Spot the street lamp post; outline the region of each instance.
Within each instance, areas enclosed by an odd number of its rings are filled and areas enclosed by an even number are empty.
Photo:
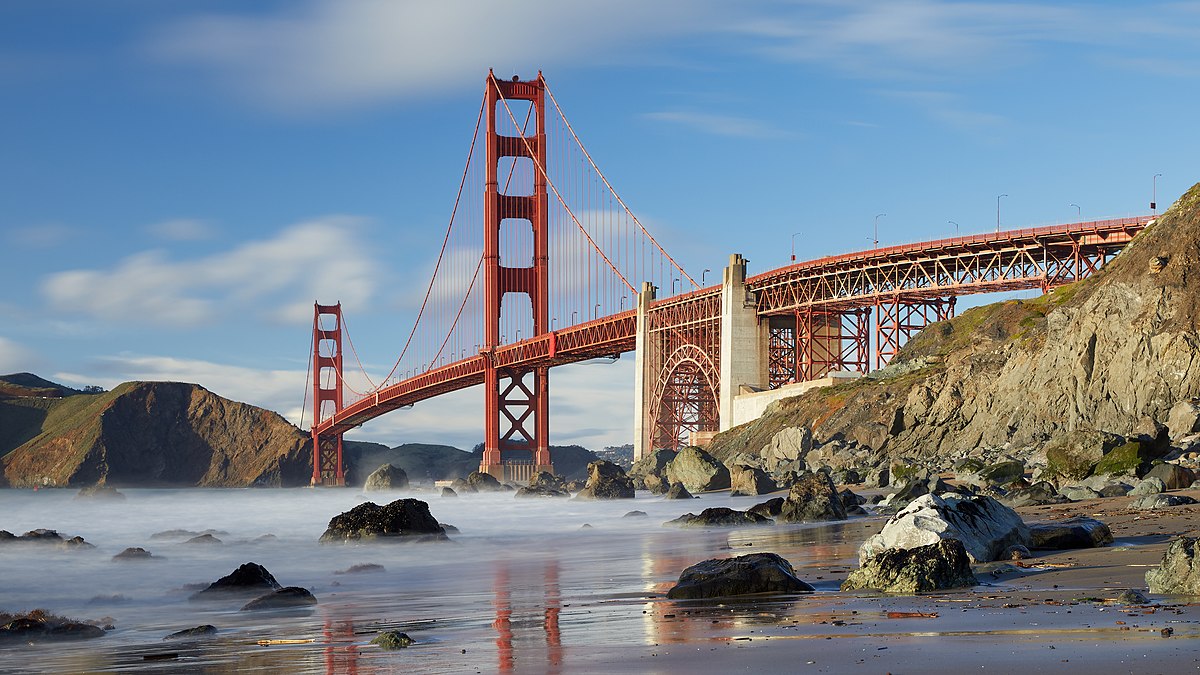
[[[960,229],[959,225],[956,221],[950,220],[947,222],[955,226],[956,237],[960,236]]]
[[[1006,194],[1002,194],[997,196],[997,226],[996,230],[998,234],[1000,231],[1000,198],[1009,196]]]
[[[1077,208],[1077,219],[1081,219],[1081,210],[1079,205],[1074,203],[1072,203],[1068,205]]]
[[[672,295],[676,294],[675,293],[675,284],[681,281],[680,280],[679,278],[675,278],[672,282]]]
[[[704,269],[702,272],[702,286],[705,282],[706,284],[705,279],[707,273],[711,271],[710,269]]]
[[[791,261],[793,264],[796,260],[795,249],[795,237],[803,233],[802,232],[798,232],[791,235]]]
[[[1152,215],[1156,215],[1156,181],[1157,177],[1161,177],[1163,175],[1160,173],[1153,175],[1152,182],[1152,199],[1150,205],[1152,211]]]
[[[874,238],[873,240],[875,248],[878,248],[879,239],[878,238],[878,219],[887,215],[888,214],[877,214],[874,219]]]

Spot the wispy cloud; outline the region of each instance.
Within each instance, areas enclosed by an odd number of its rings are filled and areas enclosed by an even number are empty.
[[[377,263],[355,236],[361,220],[343,216],[334,216],[290,226],[272,239],[249,242],[225,252],[189,260],[173,260],[161,251],[145,251],[128,257],[111,269],[65,271],[48,276],[41,287],[53,310],[92,317],[102,321],[138,321],[142,323],[182,327],[194,326],[248,312],[267,321],[294,323],[310,322],[314,297],[337,297],[345,301],[364,305],[374,292]]]
[[[882,95],[910,104],[928,116],[945,125],[961,131],[975,132],[984,131],[996,131],[1009,123],[1003,116],[992,113],[972,110],[967,107],[961,96],[952,93],[939,91],[882,91]]]
[[[68,241],[80,233],[77,229],[58,223],[47,223],[36,225],[14,228],[7,233],[7,239],[12,244],[28,248],[53,248]]]
[[[32,372],[38,369],[41,364],[41,359],[34,351],[11,339],[0,336],[0,374],[7,374],[15,372]]]
[[[197,67],[213,76],[219,85],[255,104],[283,112],[356,106],[363,103],[428,95],[432,92],[482,85],[480,74],[494,65],[503,76],[515,71],[530,77],[543,65],[631,59],[630,48],[654,49],[654,37],[693,32],[709,20],[715,0],[612,0],[602,3],[561,2],[554,0],[512,0],[500,3],[487,0],[436,3],[396,2],[389,0],[309,0],[272,15],[211,15],[190,17],[161,28],[148,39],[148,52],[161,62]]]
[[[713,135],[753,139],[779,139],[796,138],[797,134],[776,127],[766,122],[751,118],[707,113],[680,111],[662,111],[643,114],[644,118],[655,121],[683,126],[691,130]]]
[[[211,224],[203,220],[180,218],[157,222],[146,227],[146,231],[153,236],[170,241],[201,241],[211,238],[214,234],[214,230]]]

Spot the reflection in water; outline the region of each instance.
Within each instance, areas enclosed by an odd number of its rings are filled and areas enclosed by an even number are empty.
[[[327,617],[324,622],[323,637],[326,645],[324,650],[325,662],[325,671],[327,675],[359,675],[358,664],[359,658],[358,647],[355,641],[353,620],[346,618],[335,620]]]
[[[541,615],[540,628],[544,635],[547,665],[546,673],[561,673],[563,652],[559,622],[561,607],[559,580],[560,561],[556,558],[549,558],[542,563],[542,580],[530,579],[514,588],[511,561],[505,560],[496,562],[493,587],[495,619],[490,626],[496,631],[497,666],[498,672],[514,672],[516,665],[514,639],[518,640],[533,651],[540,651],[531,630],[519,638],[515,635],[513,618],[514,611],[512,598],[515,590],[519,597],[528,597],[529,602],[521,604],[516,625],[521,628],[529,628],[539,623],[535,617]],[[543,594],[540,600],[535,595],[538,590]],[[520,568],[525,572],[532,566]]]

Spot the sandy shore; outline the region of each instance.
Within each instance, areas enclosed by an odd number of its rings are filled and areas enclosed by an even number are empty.
[[[854,561],[839,560],[797,571],[819,590],[815,595],[787,602],[681,602],[662,600],[648,604],[662,636],[659,643],[636,649],[593,646],[587,655],[572,654],[570,672],[639,672],[1002,673],[1175,673],[1200,670],[1200,606],[1198,599],[1149,595],[1148,605],[1128,605],[1115,600],[1124,589],[1146,590],[1145,571],[1157,565],[1170,540],[1179,535],[1197,536],[1199,506],[1183,506],[1148,512],[1127,510],[1128,497],[1017,509],[1028,522],[1085,515],[1108,523],[1117,541],[1106,548],[1059,551],[1034,551],[1034,557],[1014,564],[991,563],[975,569],[982,585],[960,592],[905,597],[835,592]],[[861,523],[864,535],[879,530],[880,519]],[[1186,490],[1179,493],[1200,498],[1200,490]]]

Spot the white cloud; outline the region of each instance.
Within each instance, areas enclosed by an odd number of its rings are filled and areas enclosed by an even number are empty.
[[[713,135],[753,139],[782,139],[795,137],[794,132],[783,130],[763,121],[745,117],[681,111],[662,111],[643,114],[646,119],[681,125],[693,130]]]
[[[655,37],[690,32],[711,19],[712,0],[612,0],[602,3],[561,2],[556,0],[473,0],[457,2],[395,2],[391,0],[307,0],[276,14],[251,16],[223,15],[195,16],[162,28],[149,39],[149,52],[162,61],[200,67],[249,101],[284,112],[344,106],[395,98],[422,97],[441,90],[479,86],[488,67],[495,66],[502,77],[516,71],[530,78],[539,67],[555,64],[631,59],[630,49],[640,46],[653,49]]]
[[[376,264],[354,237],[359,219],[336,216],[301,223],[284,229],[273,239],[245,243],[229,251],[191,260],[171,260],[161,251],[146,251],[130,256],[109,270],[73,270],[50,275],[42,285],[42,292],[56,311],[90,316],[100,320],[179,326],[195,326],[247,312],[272,322],[303,323],[311,321],[313,299],[341,300],[363,306],[374,292]]]
[[[13,340],[0,336],[0,374],[7,374],[17,372],[35,372],[41,364],[41,359],[34,351]]]
[[[14,228],[7,233],[7,238],[14,244],[30,248],[53,248],[75,237],[78,233],[77,229],[58,223],[47,223],[31,226]]]
[[[146,231],[159,238],[171,241],[199,241],[211,238],[214,234],[212,226],[205,221],[193,219],[172,219],[148,225]]]

